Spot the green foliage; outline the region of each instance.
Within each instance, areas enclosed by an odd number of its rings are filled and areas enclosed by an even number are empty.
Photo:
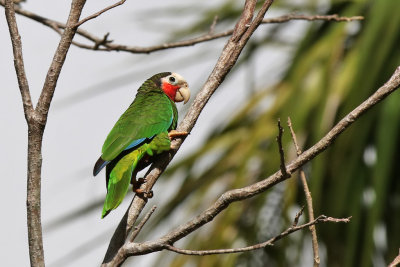
[[[386,81],[400,61],[400,28],[400,1],[386,0],[374,1],[361,0],[357,1],[332,1],[332,6],[325,13],[345,16],[364,15],[364,22],[339,23],[335,22],[313,22],[308,24],[308,29],[295,50],[289,67],[280,82],[253,94],[225,128],[215,130],[203,147],[167,171],[171,178],[179,176],[183,181],[173,197],[158,210],[147,229],[152,229],[166,221],[179,210],[194,215],[205,208],[224,191],[248,185],[264,178],[279,169],[279,156],[275,138],[277,134],[276,120],[291,117],[297,136],[304,150],[313,145],[346,114],[363,101]],[[400,160],[400,104],[400,94],[397,92],[370,111],[342,135],[333,146],[305,167],[312,192],[316,214],[324,214],[337,217],[353,216],[350,224],[325,224],[317,227],[320,244],[326,248],[327,255],[321,259],[328,266],[371,266],[382,261],[388,263],[394,258],[400,245],[399,233],[400,217],[400,172],[397,164]],[[251,199],[232,205],[208,226],[189,236],[181,246],[190,249],[207,249],[245,246],[264,241],[290,225],[296,211],[306,202],[296,175],[284,184]],[[304,253],[311,253],[311,242],[308,231],[304,231],[277,243],[275,247],[249,253],[199,257],[175,255],[170,266],[186,266],[190,263],[201,266],[298,266],[303,263]],[[252,52],[257,54],[257,46],[274,42],[274,36],[280,36],[281,27],[277,27],[273,36],[269,35],[255,43]],[[284,137],[287,160],[294,159],[295,153],[287,130]],[[242,60],[251,61],[256,55],[247,52]],[[231,1],[226,1],[229,8],[226,16],[233,14]],[[309,9],[314,10],[315,1],[308,1]],[[202,21],[187,30],[192,31],[202,23]],[[266,101],[273,103],[267,107],[262,104]],[[221,8],[217,14],[224,14]],[[208,15],[206,21],[213,20]]]

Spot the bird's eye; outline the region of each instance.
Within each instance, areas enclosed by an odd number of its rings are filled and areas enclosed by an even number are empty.
[[[171,76],[170,78],[169,76],[169,81],[173,83],[173,81],[174,83],[176,79],[174,78],[176,77]]]

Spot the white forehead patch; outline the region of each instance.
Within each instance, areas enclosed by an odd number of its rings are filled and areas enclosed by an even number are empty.
[[[177,81],[177,82],[181,83],[186,82],[185,78],[182,77],[182,76],[175,72],[172,72],[170,76],[174,76]]]
[[[185,81],[185,80],[182,76],[177,73],[171,73],[171,76],[173,76],[179,81]]]

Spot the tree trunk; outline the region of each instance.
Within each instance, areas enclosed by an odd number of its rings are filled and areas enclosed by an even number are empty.
[[[44,127],[32,119],[28,124],[28,161],[27,184],[27,213],[28,233],[28,237],[30,256],[30,260],[31,266],[40,267],[45,265],[43,249],[42,231],[41,222],[41,178],[42,156],[42,140]]]

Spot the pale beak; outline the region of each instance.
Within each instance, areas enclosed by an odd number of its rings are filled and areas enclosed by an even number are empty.
[[[184,101],[184,105],[185,104],[189,101],[190,97],[190,91],[188,86],[187,85],[183,85],[185,86],[180,87],[176,93],[175,100],[175,102],[180,102]]]

